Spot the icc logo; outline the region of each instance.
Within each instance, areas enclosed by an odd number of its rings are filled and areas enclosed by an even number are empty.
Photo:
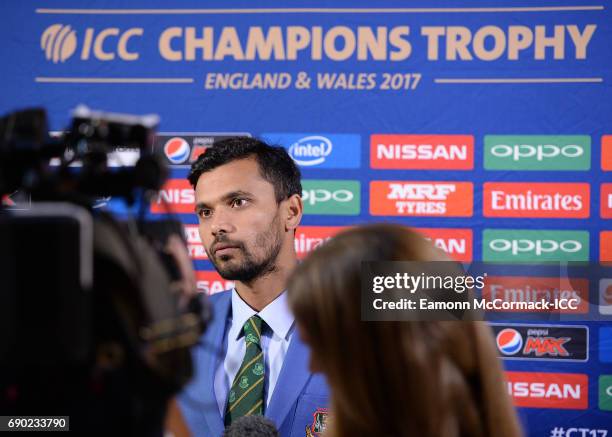
[[[93,28],[87,28],[84,33],[80,50],[80,60],[94,59],[100,61],[111,61],[117,58],[124,61],[134,61],[139,59],[139,53],[128,49],[128,44],[133,45],[131,40],[136,37],[141,37],[144,32],[143,28],[132,28],[122,31],[118,28],[106,28],[98,31]],[[76,53],[78,43],[76,31],[72,29],[70,25],[54,24],[45,29],[41,37],[40,45],[45,54],[46,59],[55,63],[63,63]]]
[[[54,24],[45,30],[41,38],[41,49],[45,52],[46,60],[52,60],[54,63],[63,62],[75,53],[77,45],[76,32],[68,25]]]

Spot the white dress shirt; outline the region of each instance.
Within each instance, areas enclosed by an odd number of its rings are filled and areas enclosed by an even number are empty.
[[[233,289],[231,299],[231,316],[226,325],[223,343],[225,350],[224,358],[220,359],[216,367],[214,382],[214,390],[221,416],[224,416],[228,393],[243,361],[246,350],[246,345],[242,329],[244,324],[251,316],[258,314],[267,326],[262,328],[261,341],[265,367],[264,394],[266,408],[269,403],[285,358],[294,329],[294,317],[287,306],[287,296],[285,291],[258,313],[243,301],[235,289]]]

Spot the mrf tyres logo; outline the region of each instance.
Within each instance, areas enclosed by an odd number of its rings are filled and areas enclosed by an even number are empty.
[[[588,361],[588,327],[584,326],[556,325],[526,325],[514,324],[510,325],[496,324],[491,324],[496,340],[496,345],[502,358],[506,359],[541,360]]]
[[[360,164],[361,144],[360,136],[355,134],[298,134],[276,133],[265,133],[261,135],[271,144],[279,144],[286,148],[288,153],[298,166],[305,168],[359,168]]]
[[[485,150],[484,167],[488,170],[532,170],[536,171],[559,170],[569,170],[580,171],[589,170],[591,165],[591,137],[586,135],[552,136],[531,135],[527,136],[512,136],[486,135],[484,139]]]
[[[192,259],[197,260],[203,260],[208,259],[208,257],[203,244],[200,237],[199,232],[198,225],[184,224],[184,233],[187,243],[187,247],[189,255]]]
[[[192,163],[209,147],[222,140],[233,137],[250,137],[250,134],[242,132],[232,133],[200,132],[164,132],[156,135],[154,141],[153,150],[164,158],[169,166],[179,168],[190,168]]]
[[[304,207],[304,214],[309,215],[314,215],[318,214],[323,215],[358,215],[360,212],[360,182],[355,180],[303,180],[302,185],[303,189],[302,196]]]
[[[411,216],[437,216],[460,217],[471,217],[473,212],[473,185],[469,182],[449,182],[429,181],[425,182],[401,181],[371,181],[370,186],[370,215]]]
[[[490,262],[500,261],[505,262],[571,261],[584,262],[589,261],[589,233],[585,231],[523,230],[510,230],[484,229],[483,234],[483,261]]]

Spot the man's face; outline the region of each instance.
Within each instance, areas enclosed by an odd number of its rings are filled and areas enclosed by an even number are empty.
[[[284,226],[281,222],[279,205],[276,201],[273,185],[261,177],[256,160],[252,157],[231,162],[204,173],[199,178],[195,188],[196,212],[199,218],[199,233],[209,258],[222,277],[226,279],[248,282],[274,270],[277,257],[283,244]]]

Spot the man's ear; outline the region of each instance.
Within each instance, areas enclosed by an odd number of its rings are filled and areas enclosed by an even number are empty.
[[[284,201],[285,205],[284,212],[285,227],[286,231],[295,230],[298,226],[300,224],[303,213],[303,205],[302,200],[300,195],[294,194]]]

